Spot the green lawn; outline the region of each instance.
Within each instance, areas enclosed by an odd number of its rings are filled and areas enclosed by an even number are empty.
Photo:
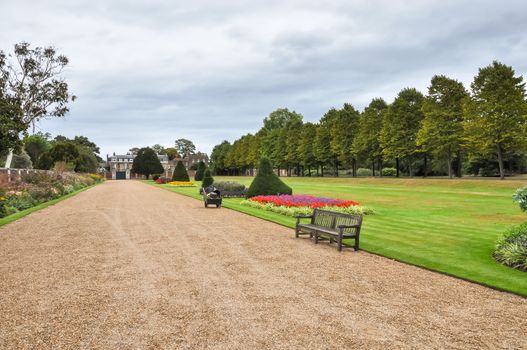
[[[512,225],[527,221],[527,217],[510,198],[516,188],[527,185],[527,179],[504,180],[506,181],[465,179],[461,180],[435,179],[392,179],[308,178],[281,178],[293,188],[294,193],[354,200],[376,209],[376,215],[365,217],[361,238],[361,249],[409,263],[487,285],[496,288],[527,296],[527,274],[504,266],[495,262],[492,257],[495,242],[502,232]],[[224,206],[291,227],[296,219],[239,205],[240,199],[224,199]],[[197,188],[176,188],[166,185],[156,185],[200,199]],[[216,177],[215,180],[230,180],[250,184],[252,177]]]

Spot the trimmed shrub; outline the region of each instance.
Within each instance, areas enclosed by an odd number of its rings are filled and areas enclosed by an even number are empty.
[[[190,181],[190,179],[187,171],[185,167],[182,162],[183,161],[178,161],[173,173],[172,180],[175,181]]]
[[[221,191],[230,191],[234,192],[241,191],[245,190],[246,186],[242,184],[237,182],[231,181],[220,181],[218,182],[214,182],[214,187],[215,187]]]
[[[266,157],[262,157],[259,165],[257,175],[252,182],[249,188],[247,193],[247,197],[253,197],[259,195],[292,194],[292,189],[288,186],[274,173],[270,160]]]
[[[503,264],[523,271],[527,271],[527,222],[510,229],[501,237],[497,244],[493,255],[497,261]]]
[[[202,187],[205,188],[211,186],[214,182],[214,180],[209,169],[205,169],[202,183]]]
[[[527,187],[522,187],[524,188],[519,188],[512,197],[514,202],[518,203],[519,206],[522,211],[526,212],[527,210]]]
[[[204,174],[206,167],[204,162],[202,161],[200,161],[197,166],[196,172],[194,177],[195,181],[202,181],[204,176]]]
[[[383,168],[382,171],[382,176],[396,176],[397,172],[398,171],[394,168]]]
[[[357,171],[357,176],[361,177],[372,176],[372,171],[371,169],[363,168],[359,168]]]
[[[153,180],[155,181],[159,179],[161,175],[159,174],[154,174],[152,177]]]

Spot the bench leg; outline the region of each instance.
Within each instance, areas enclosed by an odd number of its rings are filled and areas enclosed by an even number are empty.
[[[319,236],[318,232],[314,232],[314,243],[317,244],[318,244]]]
[[[299,231],[298,227],[296,227],[295,232],[295,237],[298,238],[299,236]]]
[[[356,236],[355,239],[354,250],[357,251],[359,250],[359,236]]]
[[[338,251],[342,251],[342,238],[340,235],[337,239],[338,247]]]

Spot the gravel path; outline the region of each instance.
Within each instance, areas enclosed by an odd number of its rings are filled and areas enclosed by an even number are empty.
[[[527,348],[527,299],[494,290],[362,252],[339,252],[323,244],[315,246],[306,239],[295,239],[293,230],[226,209],[204,208],[201,202],[135,181],[109,181],[72,198],[0,228],[0,349],[145,349],[166,348],[189,349],[242,349],[433,348]]]

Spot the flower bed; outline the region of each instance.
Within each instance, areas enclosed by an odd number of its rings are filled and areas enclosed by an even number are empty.
[[[362,206],[357,202],[348,200],[343,200],[303,195],[272,195],[268,196],[256,196],[241,202],[241,204],[247,206],[277,213],[288,216],[305,215],[310,215],[313,211],[316,208],[350,214],[358,214],[369,215],[374,214],[374,210],[370,208]]]
[[[193,182],[187,181],[172,181],[167,183],[170,184],[168,185],[179,187],[196,187],[196,186]]]
[[[104,181],[102,177],[96,174],[83,174],[67,173],[45,172],[36,172],[22,177],[22,180],[0,186],[0,218],[36,206],[40,204],[63,196],[83,188]]]

